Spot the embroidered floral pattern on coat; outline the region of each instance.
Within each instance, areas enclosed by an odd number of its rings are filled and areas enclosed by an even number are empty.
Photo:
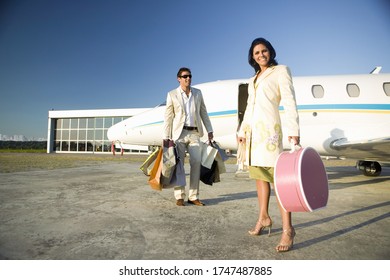
[[[282,132],[281,127],[279,124],[275,124],[272,130],[269,125],[265,125],[264,122],[261,121],[256,124],[256,131],[260,132],[259,133],[259,137],[258,140],[253,143],[252,142],[253,148],[255,148],[260,145],[264,145],[265,144],[267,150],[271,152],[275,151],[279,146],[282,140]]]

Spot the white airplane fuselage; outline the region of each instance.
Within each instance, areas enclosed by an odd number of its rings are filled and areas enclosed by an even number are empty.
[[[301,143],[303,147],[311,147],[324,156],[334,156],[369,161],[390,162],[390,74],[367,74],[359,75],[298,77],[293,78],[299,116]],[[204,99],[214,130],[214,138],[224,149],[237,150],[236,131],[245,110],[246,104],[248,80],[244,79],[218,81],[200,84],[194,86],[202,91]],[[162,145],[163,129],[165,106],[161,105],[116,124],[109,129],[107,135],[110,140],[123,145],[127,144],[138,145]],[[283,124],[284,113],[282,103],[280,109]],[[287,135],[284,135],[284,144],[288,149]]]

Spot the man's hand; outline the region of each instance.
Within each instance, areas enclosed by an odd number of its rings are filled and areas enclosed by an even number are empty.
[[[174,144],[173,140],[169,139],[163,139],[163,147],[168,148],[171,146],[174,146]]]
[[[213,133],[214,132],[209,132],[208,135],[208,139],[211,143],[213,139],[214,138]]]

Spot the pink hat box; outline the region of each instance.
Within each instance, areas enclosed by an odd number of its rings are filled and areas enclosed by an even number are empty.
[[[276,195],[285,211],[290,212],[311,212],[315,210],[323,208],[327,205],[328,197],[328,180],[325,168],[320,156],[313,148],[307,147],[298,150],[284,151],[278,157],[275,166],[274,182]]]

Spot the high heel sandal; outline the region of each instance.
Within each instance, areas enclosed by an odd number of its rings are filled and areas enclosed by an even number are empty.
[[[271,232],[272,226],[272,220],[269,218],[267,218],[263,220],[258,220],[256,224],[255,228],[252,229],[247,232],[251,235],[260,235],[262,230],[268,228],[268,235],[269,237]]]
[[[277,252],[286,252],[292,249],[293,247],[293,243],[295,235],[296,235],[295,230],[292,226],[291,228],[283,230],[282,235],[284,234],[291,238],[290,239],[288,243],[284,243],[280,242],[275,249],[276,249]]]

